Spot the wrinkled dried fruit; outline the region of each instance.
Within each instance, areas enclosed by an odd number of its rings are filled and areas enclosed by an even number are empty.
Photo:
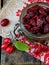
[[[39,13],[45,16],[47,15],[47,14],[44,8],[43,8],[39,10]]]
[[[43,21],[41,17],[37,16],[36,18],[37,22],[36,20],[37,24],[37,27],[41,27],[42,26],[44,21]]]
[[[46,18],[46,19],[49,24],[49,14]]]
[[[46,9],[47,14],[49,14],[49,8]]]
[[[36,33],[40,30],[39,29],[38,27],[35,27],[31,28],[31,30],[32,33]]]
[[[49,33],[49,25],[47,23],[44,27],[44,33]]]
[[[31,25],[36,26],[36,21],[33,19],[31,19],[30,22]]]
[[[29,24],[25,24],[26,29],[30,30],[28,29],[30,29],[30,25]]]

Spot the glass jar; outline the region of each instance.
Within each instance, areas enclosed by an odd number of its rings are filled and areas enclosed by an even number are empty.
[[[43,34],[39,36],[35,34],[33,34],[28,31],[27,30],[24,26],[22,18],[24,17],[22,16],[25,16],[27,9],[33,6],[38,5],[42,6],[43,7],[49,8],[49,4],[44,2],[37,2],[33,3],[29,5],[23,9],[21,14],[20,17],[20,27],[22,31],[28,38],[36,40],[49,40],[49,33],[47,34]]]

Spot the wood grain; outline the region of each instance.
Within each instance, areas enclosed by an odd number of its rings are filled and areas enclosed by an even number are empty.
[[[27,63],[29,64],[26,63],[22,64],[24,63],[16,64],[4,63],[6,64],[1,64],[4,65],[40,65],[40,64],[35,64]],[[41,65],[45,65],[46,64],[42,64]]]

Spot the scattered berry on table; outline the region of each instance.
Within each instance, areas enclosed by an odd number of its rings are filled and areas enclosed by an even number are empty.
[[[5,20],[4,18],[1,22],[1,26],[3,26],[3,27],[8,25],[10,21],[9,20],[5,18]]]

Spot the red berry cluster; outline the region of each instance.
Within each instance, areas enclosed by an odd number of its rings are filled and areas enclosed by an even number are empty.
[[[43,7],[38,5],[34,5],[36,6],[33,6],[27,9],[27,13],[23,18],[23,23],[26,29],[30,32],[34,34],[45,34],[49,33],[49,8]]]
[[[4,50],[9,54],[13,52],[14,50],[14,46],[12,46],[10,45],[11,41],[11,39],[9,38],[4,38],[3,43],[1,46],[1,49]]]

